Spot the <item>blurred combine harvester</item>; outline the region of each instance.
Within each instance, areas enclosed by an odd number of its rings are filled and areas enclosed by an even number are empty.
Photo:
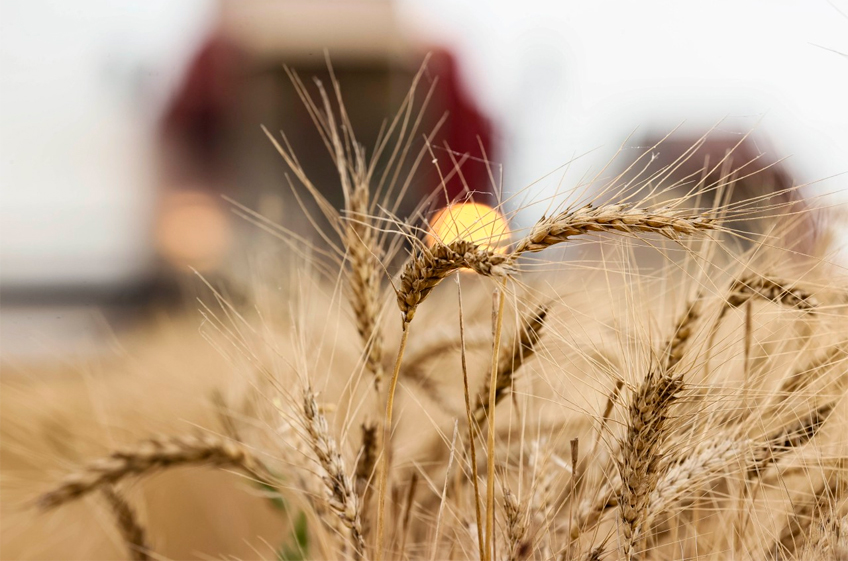
[[[500,156],[489,123],[465,89],[455,57],[448,50],[415,42],[401,27],[393,2],[324,2],[249,0],[189,3],[178,9],[157,2],[132,4],[121,10],[92,1],[78,10],[66,10],[59,4],[39,10],[22,2],[10,4],[3,14],[15,22],[4,39],[4,98],[17,109],[4,111],[2,292],[5,306],[104,305],[125,310],[164,296],[170,301],[193,267],[215,280],[246,270],[241,259],[258,240],[272,240],[261,229],[232,213],[229,198],[300,234],[313,234],[287,184],[285,164],[261,130],[263,124],[273,133],[284,130],[309,176],[340,207],[338,179],[330,157],[283,67],[292,69],[315,94],[314,76],[329,85],[328,54],[358,139],[371,154],[382,123],[399,109],[426,55],[431,54],[415,98],[416,113],[434,81],[439,81],[415,136],[411,154],[415,157],[442,116],[449,114],[432,143],[445,175],[452,166],[444,147],[476,157],[462,165],[463,176],[472,190],[492,192],[486,168],[479,160],[481,145],[491,159]],[[406,212],[440,185],[429,157],[412,184]],[[63,41],[64,49],[34,38],[36,27]],[[451,197],[459,194],[464,186],[456,177],[447,185]]]
[[[397,112],[428,52],[430,56],[415,98],[414,118],[433,83],[439,79],[415,137],[409,163],[425,147],[423,136],[431,133],[443,115],[448,115],[432,142],[444,176],[453,168],[447,150],[474,156],[462,166],[462,177],[478,199],[488,200],[492,191],[488,171],[479,156],[496,154],[490,124],[464,89],[456,62],[449,52],[412,43],[402,34],[391,2],[312,2],[237,1],[224,3],[220,25],[201,47],[162,122],[162,151],[164,194],[157,236],[160,252],[174,269],[187,264],[208,269],[220,266],[229,248],[252,243],[256,236],[267,236],[255,226],[230,213],[222,194],[301,235],[315,235],[284,175],[289,171],[259,127],[260,122],[273,133],[283,131],[312,181],[339,209],[343,206],[337,173],[321,137],[297,95],[285,67],[298,75],[317,98],[317,79],[330,89],[329,58],[357,139],[371,156],[387,117]],[[435,168],[428,163],[418,169],[407,204],[399,209],[401,216],[408,215],[419,202],[441,186]],[[448,197],[458,197],[465,187],[457,175],[447,184]],[[321,214],[314,208],[309,208],[313,217]]]

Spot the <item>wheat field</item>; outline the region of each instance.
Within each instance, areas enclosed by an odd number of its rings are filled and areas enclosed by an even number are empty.
[[[265,131],[289,168],[291,185],[320,231],[305,238],[233,202],[238,214],[274,236],[286,257],[252,274],[250,297],[236,304],[212,287],[196,306],[202,318],[164,317],[155,337],[123,340],[111,362],[73,365],[73,380],[57,384],[40,383],[50,372],[2,381],[2,549],[4,558],[261,559],[466,559],[495,560],[848,559],[848,276],[831,257],[840,245],[829,227],[843,212],[824,196],[810,197],[803,186],[740,200],[732,196],[736,182],[761,170],[756,161],[704,162],[703,174],[668,180],[710,134],[670,166],[650,168],[652,148],[620,174],[601,174],[570,185],[565,201],[533,200],[544,216],[532,227],[490,237],[485,219],[464,226],[453,239],[441,239],[431,231],[433,209],[466,201],[447,201],[439,189],[408,218],[394,215],[417,169],[447,158],[460,178],[464,159],[432,145],[419,126],[428,97],[417,81],[373,149],[359,144],[348,120],[339,83],[309,89],[294,73],[291,79],[324,140],[346,204],[340,211],[327,202],[297,161],[297,145],[282,135]],[[498,210],[511,217],[522,193],[498,200]]]

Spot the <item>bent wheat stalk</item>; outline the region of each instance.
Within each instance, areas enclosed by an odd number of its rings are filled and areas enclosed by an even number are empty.
[[[385,497],[387,489],[388,469],[388,456],[387,449],[391,432],[394,398],[404,353],[408,339],[410,324],[418,307],[440,282],[459,269],[466,268],[484,276],[506,278],[512,271],[509,258],[485,249],[465,240],[458,240],[448,244],[438,243],[431,248],[423,247],[415,252],[403,268],[400,278],[400,287],[396,289],[397,303],[402,315],[402,334],[388,392],[383,430],[382,447],[382,457],[379,465],[376,560],[380,561],[383,553],[385,528]]]
[[[276,480],[262,464],[241,444],[207,434],[199,436],[182,436],[151,439],[124,450],[117,451],[88,465],[80,471],[70,475],[54,489],[42,495],[38,501],[42,508],[51,508],[81,497],[104,486],[114,484],[128,476],[144,476],[162,469],[192,465],[212,465],[238,469],[261,481],[270,482]]]

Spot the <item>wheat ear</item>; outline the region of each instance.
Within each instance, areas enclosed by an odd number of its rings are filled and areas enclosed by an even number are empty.
[[[685,236],[716,229],[716,222],[703,214],[698,214],[670,208],[647,209],[643,208],[634,208],[626,204],[609,204],[596,207],[590,205],[571,211],[567,211],[539,220],[527,236],[518,242],[514,251],[514,256],[529,252],[537,252],[566,241],[570,238],[594,232],[621,232],[630,234],[643,233],[654,233],[675,240]]]
[[[690,454],[674,463],[664,471],[655,489],[651,492],[644,517],[645,527],[658,515],[666,510],[668,506],[687,494],[691,494],[698,485],[708,480],[717,473],[726,468],[742,456],[750,442],[746,440],[735,440],[731,438],[717,438],[699,446]]]
[[[498,371],[495,380],[495,404],[499,403],[512,385],[516,371],[520,368],[523,363],[534,354],[536,346],[540,339],[549,308],[543,304],[521,318],[519,327],[510,346],[506,347],[506,353],[498,360]],[[475,409],[475,417],[478,423],[482,424],[488,414],[489,379],[487,378],[484,387],[479,396]]]
[[[753,298],[759,298],[803,311],[811,311],[818,307],[818,302],[810,292],[798,286],[776,278],[757,275],[749,275],[735,281],[731,286],[728,297],[719,317],[723,316],[729,308],[736,308],[744,304]]]
[[[400,287],[397,291],[397,301],[405,323],[411,322],[418,306],[438,284],[453,272],[463,268],[470,269],[483,276],[504,277],[512,272],[509,257],[495,253],[464,240],[458,240],[446,245],[438,243],[431,248],[425,248],[414,254],[404,267],[400,279]]]
[[[139,520],[135,511],[118,491],[112,485],[106,485],[101,488],[101,493],[106,500],[115,518],[119,530],[133,561],[147,561],[151,559],[149,553],[151,549],[147,542],[146,532]]]
[[[753,457],[749,464],[748,475],[752,477],[760,473],[786,453],[804,445],[814,437],[835,408],[836,402],[830,402],[801,417],[795,422],[768,436],[765,443],[754,451]]]
[[[744,460],[748,473],[752,475],[762,471],[790,450],[801,446],[813,438],[834,407],[832,402],[813,411],[803,418],[770,435],[763,444],[755,448],[752,455],[745,457],[745,451],[751,448],[752,441],[727,438],[720,438],[708,441],[698,446],[692,454],[668,466],[659,477],[643,508],[643,523],[647,524],[656,516],[687,492],[736,460]],[[595,526],[608,509],[619,506],[623,492],[621,476],[617,474],[598,489],[594,496],[581,502],[571,530],[572,539],[576,539],[582,531]]]
[[[622,483],[621,496],[619,507],[622,520],[621,530],[623,535],[622,547],[625,558],[629,561],[636,558],[635,547],[641,540],[644,521],[651,495],[656,489],[664,454],[664,448],[669,434],[668,421],[671,407],[677,399],[683,387],[682,378],[651,370],[635,393],[630,403],[626,437],[622,445],[622,456],[618,465]]]
[[[359,459],[356,465],[355,475],[357,490],[360,498],[364,498],[369,482],[373,475],[377,461],[377,455],[379,435],[378,431],[379,425],[375,422],[370,422],[366,421],[361,424],[361,432],[362,436]]]
[[[503,491],[503,505],[506,529],[507,553],[507,557],[508,561],[516,561],[519,559],[520,547],[519,547],[527,529],[519,500],[506,486]]]
[[[362,531],[360,504],[352,482],[346,472],[344,460],[339,452],[334,438],[330,435],[329,426],[325,417],[319,410],[312,390],[308,387],[304,390],[303,403],[303,412],[310,446],[324,472],[323,481],[326,487],[328,503],[331,509],[348,529],[357,560],[365,557],[365,543]]]
[[[812,497],[796,505],[792,514],[781,531],[775,549],[787,556],[793,556],[808,535],[813,521],[821,515],[827,503],[835,497],[838,491],[838,477],[833,477],[829,483],[826,479],[818,485]]]
[[[379,389],[383,376],[383,338],[379,323],[381,271],[378,258],[380,251],[374,231],[369,223],[364,222],[368,217],[370,196],[364,159],[358,152],[352,189],[347,202],[349,216],[345,228],[344,242],[348,252],[350,293],[349,300],[353,311],[357,329],[364,346],[366,369],[372,374],[376,388]],[[339,173],[345,172],[341,168]]]
[[[138,444],[134,447],[115,452],[88,465],[80,471],[70,475],[54,489],[41,496],[38,501],[42,508],[50,508],[81,497],[105,485],[112,485],[129,476],[143,476],[158,470],[189,465],[211,465],[235,468],[263,481],[274,481],[273,477],[253,455],[241,444],[208,434],[197,436],[185,436],[156,438]]]

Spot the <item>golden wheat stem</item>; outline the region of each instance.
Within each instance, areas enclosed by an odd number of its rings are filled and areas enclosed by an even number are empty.
[[[500,341],[502,329],[505,300],[506,281],[504,280],[501,287],[497,291],[497,313],[495,324],[491,371],[489,383],[489,410],[487,450],[487,507],[486,530],[486,556],[483,561],[488,560],[492,550],[492,546],[494,530],[494,493],[495,437],[495,420],[496,388]]]
[[[388,392],[385,415],[381,450],[379,484],[378,491],[377,538],[375,561],[380,561],[383,556],[385,524],[385,498],[387,485],[389,456],[388,451],[389,441],[391,434],[392,418],[394,398],[403,357],[409,334],[409,321],[403,320],[402,334]]]
[[[484,543],[482,515],[480,505],[480,498],[475,439],[475,424],[470,403],[470,397],[468,379],[466,349],[461,286],[459,276],[456,277],[459,311],[460,349],[465,403],[468,426],[474,496],[479,552],[481,561],[484,559],[485,547]]]

